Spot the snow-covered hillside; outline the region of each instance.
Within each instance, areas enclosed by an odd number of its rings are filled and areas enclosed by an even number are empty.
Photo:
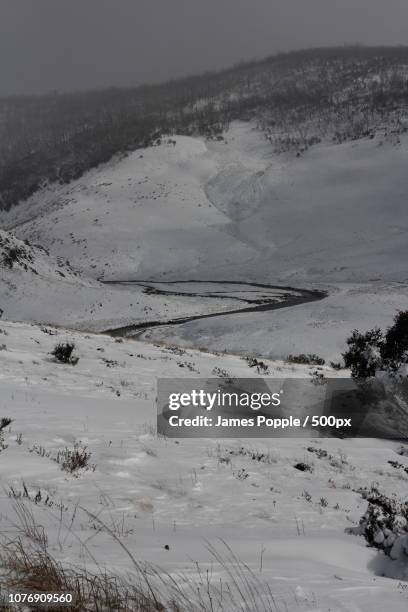
[[[74,265],[96,277],[108,279],[149,278],[187,278],[255,280],[292,284],[308,282],[371,282],[379,280],[406,280],[408,276],[404,257],[408,250],[408,228],[406,220],[408,137],[402,134],[397,142],[379,133],[375,138],[336,144],[324,143],[316,145],[299,157],[274,153],[271,146],[251,124],[235,123],[226,134],[224,141],[206,142],[201,138],[177,137],[97,168],[68,186],[50,186],[8,213],[0,213],[0,220],[5,228],[14,228],[18,236],[43,245],[54,254],[68,258]]]
[[[159,278],[170,274],[176,277],[181,274],[193,277],[198,269],[221,270],[228,264],[239,265],[251,256],[253,250],[229,235],[227,229],[229,219],[207,200],[203,187],[216,168],[204,142],[195,138],[177,137],[159,146],[136,152],[90,172],[67,187],[51,187],[34,195],[30,200],[1,217],[8,227],[13,227],[17,222],[16,235],[47,245],[51,253],[64,254],[75,265],[96,277],[108,279],[147,278],[154,274]]]
[[[234,299],[224,299],[164,296],[164,298],[146,293],[139,286],[112,288],[76,272],[65,259],[50,256],[44,248],[28,244],[18,239],[12,234],[0,230],[0,311],[5,319],[17,321],[31,321],[56,324],[63,327],[99,330],[141,322],[166,320],[179,316],[189,316],[240,307],[240,303]]]
[[[373,440],[308,439],[238,440],[226,441],[166,439],[154,436],[156,377],[212,376],[214,368],[222,367],[235,376],[258,376],[242,358],[163,348],[130,340],[119,342],[106,336],[85,334],[21,324],[2,323],[0,327],[0,403],[2,416],[13,420],[4,437],[7,448],[1,451],[0,471],[3,490],[0,501],[2,531],[10,538],[19,533],[25,542],[34,535],[20,524],[16,511],[18,499],[46,535],[48,551],[59,560],[92,570],[96,563],[114,573],[134,570],[119,541],[139,560],[150,561],[167,571],[181,584],[186,580],[199,580],[198,571],[211,573],[210,582],[216,586],[221,579],[230,580],[224,567],[210,555],[206,543],[211,542],[223,556],[226,551],[220,535],[261,582],[267,582],[279,612],[289,611],[381,612],[385,609],[401,612],[406,609],[407,595],[402,583],[383,576],[402,576],[399,564],[366,547],[363,538],[346,534],[344,530],[357,524],[367,505],[358,490],[375,482],[384,493],[404,495],[408,477],[387,462],[397,459],[408,466],[408,458],[397,454],[397,443]],[[60,453],[73,448],[76,441],[90,452],[89,469],[70,474],[61,469]],[[49,354],[57,342],[74,341],[79,362],[76,366],[57,364]],[[269,363],[271,376],[308,376],[309,367]],[[297,461],[306,461],[314,472],[303,472],[293,468]],[[250,458],[256,450],[261,460]],[[325,450],[318,456],[311,448]]]

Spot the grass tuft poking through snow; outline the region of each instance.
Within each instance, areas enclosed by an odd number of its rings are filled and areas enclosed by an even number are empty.
[[[226,542],[220,539],[218,547],[208,542],[207,547],[213,561],[222,571],[215,572],[194,562],[190,572],[171,574],[155,566],[139,562],[115,532],[94,514],[82,508],[85,513],[100,525],[101,530],[106,531],[132,561],[133,570],[127,577],[109,572],[96,562],[97,570],[91,571],[85,567],[67,565],[55,559],[48,547],[48,539],[43,527],[36,524],[33,513],[22,499],[13,504],[20,527],[20,535],[14,539],[4,542],[0,556],[0,563],[4,571],[3,582],[2,610],[11,612],[14,608],[7,603],[7,592],[54,593],[72,593],[73,601],[69,609],[73,612],[95,611],[104,612],[213,612],[245,610],[256,612],[283,612],[288,609],[287,604],[283,608],[275,598],[269,585],[264,581],[237,556]],[[56,611],[61,609],[50,604],[47,609]]]

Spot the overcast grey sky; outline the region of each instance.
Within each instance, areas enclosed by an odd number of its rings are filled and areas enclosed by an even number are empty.
[[[264,56],[278,51],[301,47],[359,42],[369,44],[408,44],[408,0],[0,0],[0,94],[42,92],[56,89],[61,91],[115,85],[126,85],[157,81],[205,70],[224,67],[241,60]]]

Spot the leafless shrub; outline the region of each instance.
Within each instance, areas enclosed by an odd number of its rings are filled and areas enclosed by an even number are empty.
[[[241,446],[242,447],[229,449],[227,448],[222,451],[223,456],[230,457],[239,456],[248,458],[256,462],[268,464],[273,464],[277,462],[277,456],[272,451],[268,450],[262,450],[258,448],[253,448]],[[219,454],[221,454],[221,447],[219,450]]]
[[[245,360],[250,368],[256,368],[257,372],[260,374],[266,375],[269,374],[269,369],[268,365],[263,362],[264,361],[259,360],[254,357],[246,357]]]
[[[82,445],[80,441],[79,442],[75,442],[73,448],[66,447],[65,449],[56,452],[46,449],[41,445],[34,445],[29,448],[29,452],[34,453],[41,457],[47,458],[57,463],[61,466],[61,469],[75,476],[79,475],[81,471],[96,470],[96,465],[89,463],[92,455],[87,449],[87,447]]]
[[[312,500],[312,495],[306,490],[304,490],[302,494],[302,496],[306,501],[310,503]]]
[[[72,449],[66,447],[63,451],[59,451],[57,455],[56,460],[61,466],[63,470],[71,474],[76,474],[78,471],[83,470],[95,469],[95,466],[90,465],[91,453],[87,451],[87,447],[77,442]]]

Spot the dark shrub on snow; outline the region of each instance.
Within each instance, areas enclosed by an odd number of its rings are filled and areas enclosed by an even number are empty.
[[[389,328],[385,335],[384,341],[381,347],[381,356],[385,364],[394,369],[398,369],[402,364],[407,363],[408,359],[408,311],[401,311],[394,317],[394,325]]]
[[[60,363],[75,365],[79,362],[79,358],[73,355],[73,352],[75,348],[75,343],[60,343],[56,345],[51,354],[55,357],[56,361]]]
[[[382,362],[381,355],[381,348],[383,341],[383,336],[382,332],[379,328],[375,328],[364,333],[361,333],[356,330],[353,331],[351,336],[347,340],[348,350],[343,355],[345,367],[351,369],[352,378],[366,378],[375,376],[378,369],[381,369]]]
[[[347,529],[346,532],[358,535],[363,535],[369,545],[383,551],[388,556],[395,560],[402,562],[404,568],[408,573],[408,502],[400,501],[393,497],[389,497],[379,492],[374,486],[369,490],[361,490],[360,493],[368,502],[367,510],[361,519],[359,527]]]
[[[89,463],[91,457],[91,453],[87,451],[87,447],[82,446],[78,443],[75,443],[74,448],[70,449],[66,448],[62,451],[58,453],[57,460],[63,470],[72,474],[73,474],[80,470],[94,469],[94,466],[90,466]]]
[[[401,311],[394,317],[394,324],[384,333],[377,327],[362,334],[355,329],[347,340],[348,349],[343,355],[345,366],[351,369],[351,373],[354,378],[367,378],[375,376],[376,372],[380,370],[385,371],[395,372],[404,364],[408,363],[408,311]]]
[[[310,354],[290,355],[286,358],[287,363],[312,365],[321,366],[325,364],[325,360],[317,355],[316,354],[308,353]]]

